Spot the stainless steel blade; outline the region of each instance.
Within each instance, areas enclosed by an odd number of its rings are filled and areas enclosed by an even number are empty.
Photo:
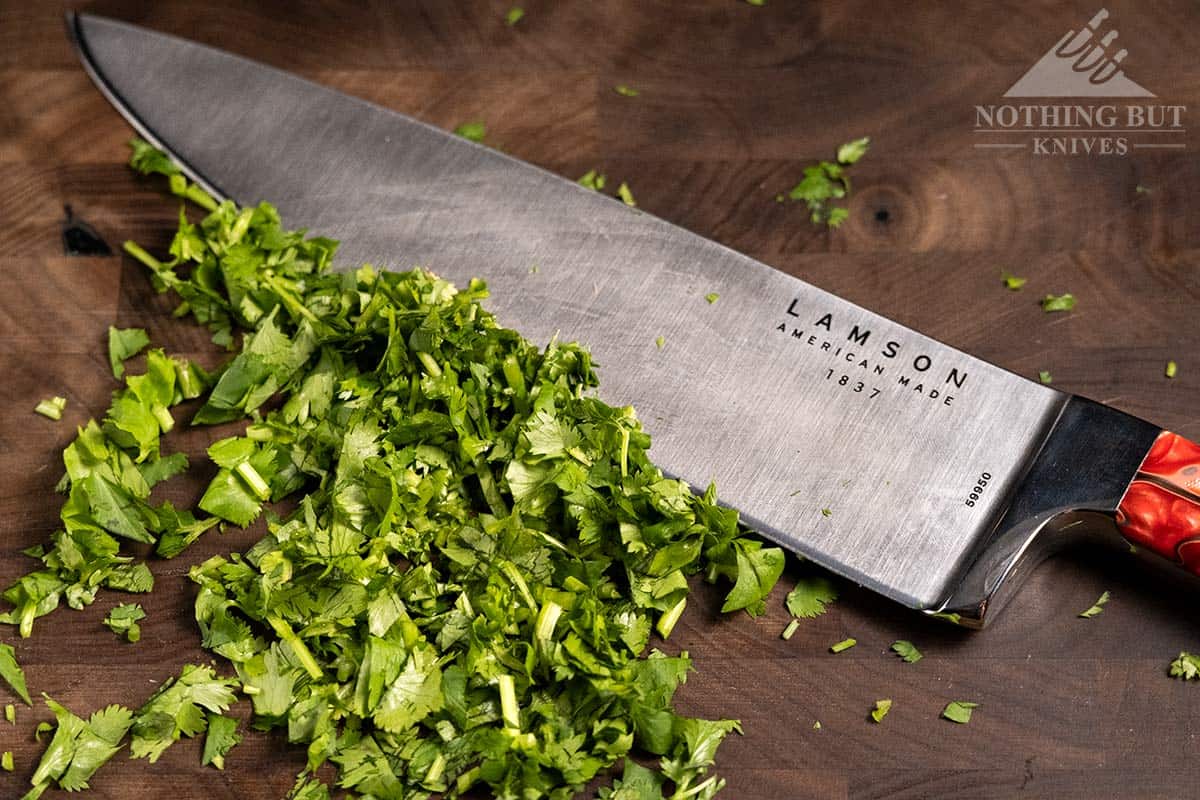
[[[654,439],[653,457],[665,470],[699,487],[716,480],[722,498],[764,535],[913,608],[940,609],[958,584],[978,544],[997,526],[1011,495],[1068,402],[1068,396],[1001,370],[696,235],[514,159],[380,107],[220,51],[103,18],[79,16],[75,33],[86,64],[99,85],[142,134],[171,152],[193,177],[215,192],[243,203],[274,202],[289,222],[342,240],[341,262],[348,267],[366,261],[400,270],[422,265],[460,283],[479,275],[492,287],[491,307],[503,323],[542,343],[555,336],[588,344],[601,367],[602,394],[609,402],[635,405]]]

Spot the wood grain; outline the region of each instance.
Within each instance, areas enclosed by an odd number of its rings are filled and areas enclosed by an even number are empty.
[[[974,105],[993,102],[1065,30],[1081,27],[1096,9],[1086,2],[905,4],[769,2],[759,9],[738,0],[527,0],[525,18],[513,29],[502,22],[507,2],[211,2],[100,0],[73,4],[242,53],[449,128],[471,119],[487,122],[489,144],[572,178],[593,167],[631,185],[641,207],[1022,375],[1050,370],[1055,383],[1200,439],[1200,364],[1195,345],[1200,308],[1200,159],[1191,133],[1185,150],[1110,158],[1042,158],[973,148]],[[734,800],[813,798],[1174,798],[1195,796],[1200,688],[1166,678],[1166,665],[1180,650],[1200,648],[1196,583],[1127,552],[1083,549],[1043,564],[992,628],[976,635],[928,620],[842,581],[838,603],[783,642],[782,590],[809,568],[792,562],[765,617],[721,616],[719,591],[701,584],[666,649],[690,651],[698,669],[680,694],[685,713],[741,718],[746,732],[723,746],[718,767]],[[83,76],[63,35],[62,5],[0,0],[0,400],[0,583],[6,584],[32,565],[19,551],[46,538],[57,525],[59,454],[77,426],[103,413],[115,388],[103,349],[108,324],[146,327],[155,343],[215,366],[223,358],[201,330],[171,318],[171,298],[158,295],[128,258],[65,258],[59,234],[66,204],[115,246],[131,237],[158,251],[168,244],[177,205],[123,167],[130,130]],[[260,532],[208,536],[177,560],[151,562],[158,582],[138,646],[118,642],[99,622],[123,597],[110,593],[82,613],[63,610],[39,622],[34,638],[14,642],[31,684],[82,713],[112,701],[135,706],[185,662],[205,659],[193,626],[187,568],[208,556],[245,548]],[[92,797],[282,798],[304,757],[278,737],[250,732],[222,772],[199,766],[199,742],[178,743],[155,766],[119,758],[94,778]],[[1127,69],[1163,101],[1200,108],[1200,8],[1181,0],[1107,2],[1130,54]],[[840,141],[870,134],[873,151],[854,169],[849,221],[836,233],[810,225],[801,207],[773,200]],[[16,727],[0,725],[0,750],[14,750],[17,770],[0,776],[0,797],[19,797],[41,752],[31,733],[48,712],[20,707]],[[221,431],[195,430],[171,436],[172,446],[197,457]],[[37,400],[55,393],[70,400],[63,422],[53,423],[30,413]],[[202,469],[163,494],[181,505],[195,502],[207,475]],[[1045,315],[1036,300],[1068,290],[1080,301],[1071,315]],[[982,704],[966,727],[938,719],[952,698]],[[897,638],[916,642],[926,658],[908,666],[887,650]],[[1076,618],[1106,588],[1114,598],[1095,620]],[[882,725],[867,720],[874,701],[887,696],[895,705]],[[1003,289],[1001,269],[1029,278],[1021,293]],[[849,634],[860,644],[837,656],[826,648]],[[1162,376],[1168,359],[1180,364],[1176,380]],[[617,95],[616,84],[635,86],[638,98]]]

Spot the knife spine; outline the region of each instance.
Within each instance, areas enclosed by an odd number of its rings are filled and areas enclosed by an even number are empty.
[[[106,78],[91,54],[80,26],[83,14],[69,9],[65,14],[65,21],[68,37],[86,73],[100,92],[145,141],[167,154],[170,158],[190,180],[219,202],[228,198],[228,194],[220,189],[202,175],[162,141],[155,131],[138,116],[117,90]]]
[[[1070,396],[992,528],[963,569],[960,581],[939,608],[926,611],[970,628],[983,628],[1013,596],[1025,578],[1046,557],[1081,540],[1104,533],[1117,540],[1116,512],[1129,485],[1161,432],[1157,426],[1112,408],[1077,396]]]

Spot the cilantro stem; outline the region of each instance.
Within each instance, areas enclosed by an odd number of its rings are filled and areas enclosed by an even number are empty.
[[[242,479],[247,485],[250,490],[261,500],[265,501],[269,499],[271,494],[270,487],[254,467],[248,461],[244,461],[236,465],[234,470]]]
[[[441,377],[443,373],[440,367],[432,355],[426,352],[418,352],[417,357],[425,368],[428,373],[433,377]]]
[[[314,680],[321,680],[324,676],[314,657],[302,640],[296,635],[287,622],[277,615],[270,614],[266,616],[266,620],[284,642],[288,644],[296,658]]]
[[[509,510],[505,501],[499,490],[490,466],[481,454],[474,459],[476,472],[484,498],[492,512],[498,517],[503,518],[509,516]]]
[[[629,436],[629,429],[623,427],[621,433],[620,464],[620,470],[622,478],[628,477],[628,458]]]
[[[507,727],[520,731],[519,710],[515,690],[515,683],[513,677],[507,674],[502,674],[497,677],[501,703],[502,717]]]
[[[547,601],[543,605],[538,615],[535,628],[535,637],[544,649],[548,647],[558,620],[563,610],[562,606],[552,601]]]
[[[157,421],[162,432],[167,433],[173,430],[175,423],[173,418],[166,406],[156,405],[152,407],[151,412]]]
[[[166,266],[160,261],[151,255],[139,245],[131,240],[129,240],[123,243],[123,250],[156,273],[162,272],[166,270]]]
[[[514,563],[510,561],[505,561],[499,566],[510,582],[517,588],[527,606],[532,610],[538,607],[536,602],[532,596],[527,584]]]
[[[505,379],[513,393],[514,402],[519,413],[526,413],[528,409],[528,395],[523,373],[514,354],[509,356],[502,361],[502,369]]]
[[[661,615],[656,625],[656,628],[664,639],[668,639],[686,607],[686,594],[670,609]]]
[[[426,786],[439,783],[442,778],[446,764],[446,760],[444,754],[439,752],[424,777],[423,782]]]

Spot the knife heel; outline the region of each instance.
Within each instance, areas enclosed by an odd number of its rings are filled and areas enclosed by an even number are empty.
[[[1200,526],[1183,539],[1168,534],[1166,526],[1173,524],[1145,503],[1139,505],[1142,495],[1129,493],[1136,483],[1147,483],[1160,490],[1160,474],[1174,474],[1171,469],[1187,452],[1176,440],[1195,446],[1144,421],[1087,399],[1070,397],[991,529],[963,566],[960,581],[939,607],[927,609],[928,613],[970,628],[982,628],[998,613],[1036,566],[1048,556],[1083,539],[1119,532],[1132,542],[1153,542],[1165,550],[1177,543],[1169,558],[1179,561],[1177,545],[1190,542],[1187,555],[1200,571]],[[1200,523],[1200,504],[1194,518]],[[1147,464],[1154,474],[1144,473]]]

